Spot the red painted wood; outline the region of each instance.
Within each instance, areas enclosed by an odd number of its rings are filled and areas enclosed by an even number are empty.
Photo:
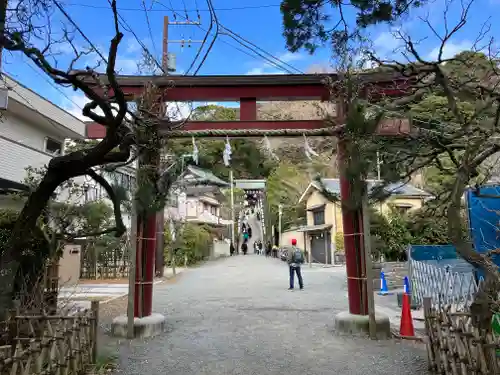
[[[136,257],[136,268],[135,283],[134,306],[134,317],[142,317],[142,310],[143,312],[142,303],[142,297],[143,293],[142,288],[142,263],[143,265],[142,256],[142,246],[143,242],[141,239],[143,235],[143,230],[142,219],[139,215],[137,218]]]
[[[328,88],[323,85],[285,85],[279,86],[271,85],[247,86],[236,86],[226,87],[208,86],[200,87],[196,86],[188,87],[172,87],[166,88],[162,98],[166,101],[238,101],[242,98],[255,98],[259,100],[326,100],[330,97]],[[143,93],[144,86],[122,86],[122,90],[126,96],[139,96]],[[111,97],[114,94],[111,88],[108,93]],[[100,88],[95,87],[96,92],[100,92]]]
[[[257,105],[256,98],[241,98],[240,101],[240,120],[247,121],[253,121],[257,120]]]
[[[153,288],[155,264],[156,246],[156,213],[149,214],[146,220],[146,238],[144,239],[145,245],[144,269],[143,298],[143,316],[148,316],[152,314],[153,294]]]
[[[349,307],[349,313],[357,315],[368,315],[367,303],[362,303],[363,299],[362,289],[367,287],[363,284],[367,281],[362,280],[363,275],[362,268],[364,263],[361,251],[363,245],[362,240],[362,215],[361,210],[353,211],[342,207],[342,217],[347,278],[347,283]],[[340,188],[341,200],[346,201],[350,199],[351,193],[351,185],[349,180],[345,174],[345,169],[342,165],[340,172],[339,180]],[[345,146],[341,140],[338,144],[338,157],[343,165],[346,157],[345,152]]]

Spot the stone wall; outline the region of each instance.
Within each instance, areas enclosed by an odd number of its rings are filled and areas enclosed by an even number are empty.
[[[405,275],[409,277],[409,273],[408,262],[380,262],[374,264],[373,268],[374,286],[374,290],[380,290],[380,271],[383,270],[386,278],[389,290],[394,289],[403,289],[404,280]]]

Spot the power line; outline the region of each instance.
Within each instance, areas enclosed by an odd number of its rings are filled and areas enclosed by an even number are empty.
[[[166,74],[162,66],[158,61],[156,57],[151,53],[147,47],[139,38],[128,23],[120,14],[117,10],[118,21],[121,26],[127,31],[131,33],[134,37],[143,50],[148,56],[163,73],[164,74]],[[108,2],[111,6],[111,0],[108,0]]]
[[[142,0],[142,4],[146,19],[149,35],[153,46],[153,50],[156,56],[158,53],[156,48],[156,44],[153,37],[150,20],[149,18],[148,11],[146,8],[145,0]]]
[[[64,97],[74,104],[78,108],[83,110],[83,108],[72,99],[62,90],[60,86],[51,81],[45,74],[42,74],[40,70],[35,68],[25,60],[22,60],[26,65],[43,79],[55,89],[61,93]]]
[[[213,27],[213,22],[214,20],[213,15],[211,12],[210,23],[208,30],[206,32],[201,45],[200,46],[197,52],[197,53],[188,69],[186,71],[185,75],[189,74],[190,70],[192,69],[202,50],[211,31]]]
[[[218,37],[220,29],[220,25],[215,11],[213,7],[212,0],[207,0],[207,2],[208,6],[212,9],[211,16],[212,22],[215,22],[216,27],[216,31],[213,39],[202,60],[193,74],[194,75],[196,75],[203,65],[207,58],[214,44]]]
[[[248,44],[249,44],[258,50],[265,54],[269,56],[273,59],[297,72],[300,74],[303,74],[303,72],[288,63],[266,51],[257,45],[241,36],[241,35],[223,26],[222,28],[231,34],[227,36],[232,36],[236,37],[232,39],[237,38]]]
[[[244,54],[255,59],[260,60],[259,58],[263,59],[269,63],[274,67],[289,73],[293,74],[293,72],[281,66],[277,65],[277,63],[268,58],[261,53],[257,52],[255,49],[250,47],[243,42],[237,39],[236,32],[235,35],[231,35],[220,32],[221,35],[225,35],[230,37],[244,47],[248,49],[254,53],[253,55],[250,53],[222,39],[218,39],[222,42]],[[164,7],[166,9],[173,12],[175,16],[176,15],[185,19],[187,19],[180,14],[175,10],[169,7],[163,3],[158,1],[157,3]],[[271,54],[261,49],[265,53],[274,58],[275,60],[280,61],[277,57],[275,57]],[[196,25],[203,31],[208,32],[200,25]],[[295,71],[300,71],[292,66]],[[284,62],[282,63],[285,65],[290,65]],[[208,33],[211,32],[209,28]],[[232,30],[226,29],[230,32]],[[225,28],[224,26],[221,27]]]
[[[275,67],[284,71],[290,74],[295,74],[294,72],[287,68],[282,66],[277,65],[277,63],[272,60],[261,53],[260,53],[254,49],[248,46],[243,42],[236,37],[231,34],[225,33],[223,34],[227,36],[228,36],[234,40],[241,45],[250,50],[255,54],[268,62]]]
[[[213,8],[214,11],[231,11],[244,10],[255,9],[276,8],[280,7],[280,4],[269,4],[265,5],[254,5],[235,7],[217,8]],[[68,6],[81,7],[95,9],[110,9],[105,6],[94,5],[74,2],[70,2],[65,4]],[[191,12],[195,11],[204,12],[210,12],[210,8],[206,9],[198,9],[171,9],[172,11],[181,12]],[[123,11],[142,11],[143,9],[139,8],[123,7],[119,7],[118,10]],[[154,12],[162,12],[162,9],[149,9],[149,11]]]
[[[95,51],[102,59],[107,65],[107,60],[103,55],[81,29],[72,18],[64,9],[57,0],[53,0],[53,1],[56,6],[63,14],[85,40]]]

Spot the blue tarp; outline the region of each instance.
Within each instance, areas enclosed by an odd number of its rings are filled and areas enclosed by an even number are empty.
[[[500,215],[500,185],[489,185],[481,187],[478,192],[476,189],[469,189],[466,194],[468,213],[468,219],[471,237],[475,250],[482,253],[495,249],[500,248],[500,233],[499,229]],[[492,257],[496,264],[500,266],[500,255]]]

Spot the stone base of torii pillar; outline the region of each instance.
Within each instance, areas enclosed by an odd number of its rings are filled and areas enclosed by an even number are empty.
[[[146,338],[156,336],[164,331],[165,323],[166,319],[164,315],[158,313],[154,313],[149,316],[141,318],[134,318],[134,338]],[[111,332],[113,336],[127,338],[128,328],[128,320],[127,315],[121,315],[113,319]]]
[[[354,336],[360,336],[364,337],[369,335],[369,315],[362,315],[352,314],[347,311],[345,312],[341,312],[336,315],[334,319],[335,320],[334,324],[336,332],[348,334]],[[378,340],[392,338],[391,327],[389,317],[383,314],[377,313],[375,317],[376,335]]]

